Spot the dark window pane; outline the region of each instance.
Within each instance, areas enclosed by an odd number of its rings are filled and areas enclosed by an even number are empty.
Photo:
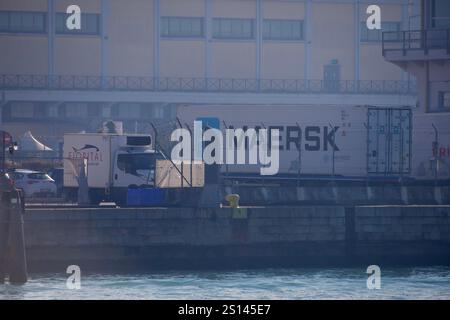
[[[303,40],[303,21],[297,20],[275,20],[271,19],[264,21],[263,38],[267,40]]]
[[[2,11],[0,11],[0,31],[4,32],[19,33],[44,33],[46,24],[45,20],[46,18],[46,13],[42,12],[3,11]]]
[[[450,26],[450,1],[448,0],[433,0],[432,5],[432,14],[431,12],[432,27],[439,28],[449,28]]]
[[[221,18],[217,18],[213,20],[213,38],[222,39],[250,39],[254,38],[254,23],[252,19],[233,19]]]
[[[0,10],[0,31],[7,31],[9,27],[9,14],[6,12],[1,12]]]
[[[66,23],[68,18],[72,14],[60,13],[56,13],[55,30],[56,34],[69,34],[92,35],[100,35],[100,15],[92,13],[81,13],[81,29],[74,29],[72,30],[68,29]]]
[[[204,34],[203,29],[203,18],[191,17],[161,17],[161,36],[166,37],[203,37]]]

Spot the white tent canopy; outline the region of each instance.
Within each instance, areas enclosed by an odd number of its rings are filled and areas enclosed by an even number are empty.
[[[20,151],[30,152],[45,151],[53,151],[50,147],[46,146],[35,138],[33,136],[30,131],[28,131],[20,138],[18,147]]]

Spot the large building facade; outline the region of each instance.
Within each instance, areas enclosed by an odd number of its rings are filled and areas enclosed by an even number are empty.
[[[142,131],[148,121],[162,121],[173,118],[175,107],[180,104],[301,104],[306,105],[335,104],[396,106],[415,105],[415,78],[399,66],[384,60],[382,52],[382,31],[398,32],[420,25],[418,1],[405,0],[130,0],[2,0],[0,4],[0,58],[1,126],[19,136],[25,127],[53,146],[63,133],[69,131],[92,130],[106,119],[122,120],[127,131]],[[67,6],[77,3],[82,13],[82,30],[68,30],[65,24]],[[368,30],[366,26],[367,9],[372,3],[381,6],[382,30]]]
[[[419,26],[400,32],[387,32],[383,34],[383,56],[389,61],[415,76],[418,84],[418,110],[413,119],[413,153],[420,154],[428,154],[428,158],[416,158],[414,166],[422,168],[420,174],[438,177],[450,175],[450,37],[450,0],[421,0],[419,8]]]

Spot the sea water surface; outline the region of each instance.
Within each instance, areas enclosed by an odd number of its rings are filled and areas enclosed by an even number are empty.
[[[69,275],[64,273],[56,274],[32,274],[28,283],[21,286],[6,284],[0,286],[0,299],[450,299],[450,267],[429,267],[385,268],[381,267],[381,288],[369,290],[367,286],[368,275],[365,268],[285,269],[241,270],[236,271],[168,272],[161,272],[134,274],[81,274],[81,288],[77,290],[67,288],[66,282]]]

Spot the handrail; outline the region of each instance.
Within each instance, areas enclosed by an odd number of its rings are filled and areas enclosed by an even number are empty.
[[[383,56],[385,56],[387,51],[402,51],[405,56],[406,52],[412,50],[423,50],[424,54],[428,54],[429,50],[438,49],[445,49],[447,54],[450,54],[450,28],[445,29],[432,29],[418,30],[382,32],[382,46]]]
[[[109,76],[105,77],[86,75],[44,75],[0,74],[0,89],[9,90],[66,90],[89,91],[140,91],[163,92],[191,92],[246,93],[312,93],[355,94],[416,94],[417,90],[416,82],[412,81],[388,80],[327,80],[283,79],[242,79],[220,78],[183,78],[127,76]]]

